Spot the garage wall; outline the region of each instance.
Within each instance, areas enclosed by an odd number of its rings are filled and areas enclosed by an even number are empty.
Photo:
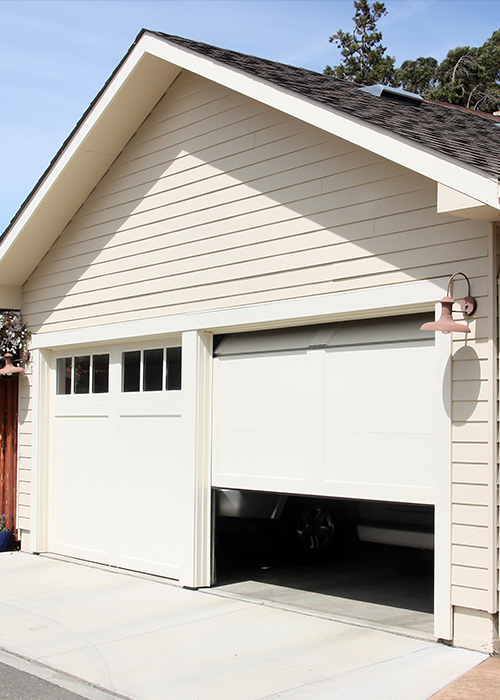
[[[18,485],[17,498],[18,502],[17,525],[24,547],[29,548],[29,539],[31,504],[31,467],[32,445],[32,426],[31,385],[32,375],[28,364],[24,375],[20,375],[19,394],[19,421],[18,444]]]
[[[44,332],[163,315],[275,300],[387,284],[448,274],[451,261],[467,259],[469,274],[481,274],[481,259],[486,253],[484,238],[486,226],[435,214],[436,192],[434,183],[226,89],[186,73],[178,79],[110,169],[25,285],[23,301],[24,316],[36,332]]]
[[[38,266],[24,287],[23,317],[34,332],[39,333],[315,295],[446,276],[461,268],[468,274],[481,306],[466,356],[462,339],[456,339],[453,373],[454,449],[454,518],[453,541],[455,604],[486,609],[491,579],[491,480],[488,421],[491,405],[488,378],[491,355],[491,329],[483,315],[491,285],[487,263],[490,223],[457,219],[436,213],[436,185],[427,179],[185,71],[170,88]],[[463,291],[458,282],[453,291],[458,298]]]
[[[484,267],[488,274],[484,281],[491,293],[479,299],[478,319],[472,324],[474,341],[467,343],[455,336],[453,341],[452,386],[452,579],[452,603],[459,608],[474,608],[495,612],[498,598],[495,594],[497,575],[495,562],[498,545],[497,494],[497,442],[495,394],[498,349],[496,340],[497,306],[494,292],[496,273],[496,242],[492,228],[489,239],[490,263]],[[456,299],[468,292],[463,281],[451,290]]]

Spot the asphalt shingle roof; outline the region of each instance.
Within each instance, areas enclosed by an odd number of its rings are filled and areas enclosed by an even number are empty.
[[[488,114],[431,101],[424,100],[420,106],[390,100],[361,91],[359,85],[309,70],[284,64],[178,37],[158,32],[147,32],[213,60],[257,77],[285,89],[398,135],[496,177],[500,177],[500,120]]]

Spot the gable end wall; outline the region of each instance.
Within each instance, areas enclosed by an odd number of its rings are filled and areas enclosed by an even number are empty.
[[[480,305],[466,353],[461,340],[455,340],[453,378],[453,603],[459,606],[487,611],[491,606],[491,422],[491,329],[485,314],[492,292],[488,258],[491,252],[491,224],[478,221],[467,221],[436,213],[436,184],[421,176],[204,79],[184,71],[160,101],[23,286],[23,316],[33,332],[40,334],[134,320],[253,304],[444,277],[460,269],[468,275]],[[24,410],[21,430],[19,523],[29,531],[30,431],[28,376],[21,399]]]

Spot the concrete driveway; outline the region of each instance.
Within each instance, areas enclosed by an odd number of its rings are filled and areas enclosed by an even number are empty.
[[[86,681],[92,686],[136,700],[294,700],[330,700],[334,697],[346,700],[388,700],[405,696],[405,700],[424,700],[485,659],[485,655],[386,632],[328,620],[316,615],[223,596],[215,590],[189,591],[164,580],[40,556],[13,552],[0,554],[0,647],[5,651]]]

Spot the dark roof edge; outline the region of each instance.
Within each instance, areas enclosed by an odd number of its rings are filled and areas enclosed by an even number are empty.
[[[494,114],[480,110],[476,110],[465,106],[444,102],[437,100],[432,100],[427,98],[423,98],[425,102],[438,105],[443,107],[452,109],[487,119],[495,122],[500,123],[500,117]]]

